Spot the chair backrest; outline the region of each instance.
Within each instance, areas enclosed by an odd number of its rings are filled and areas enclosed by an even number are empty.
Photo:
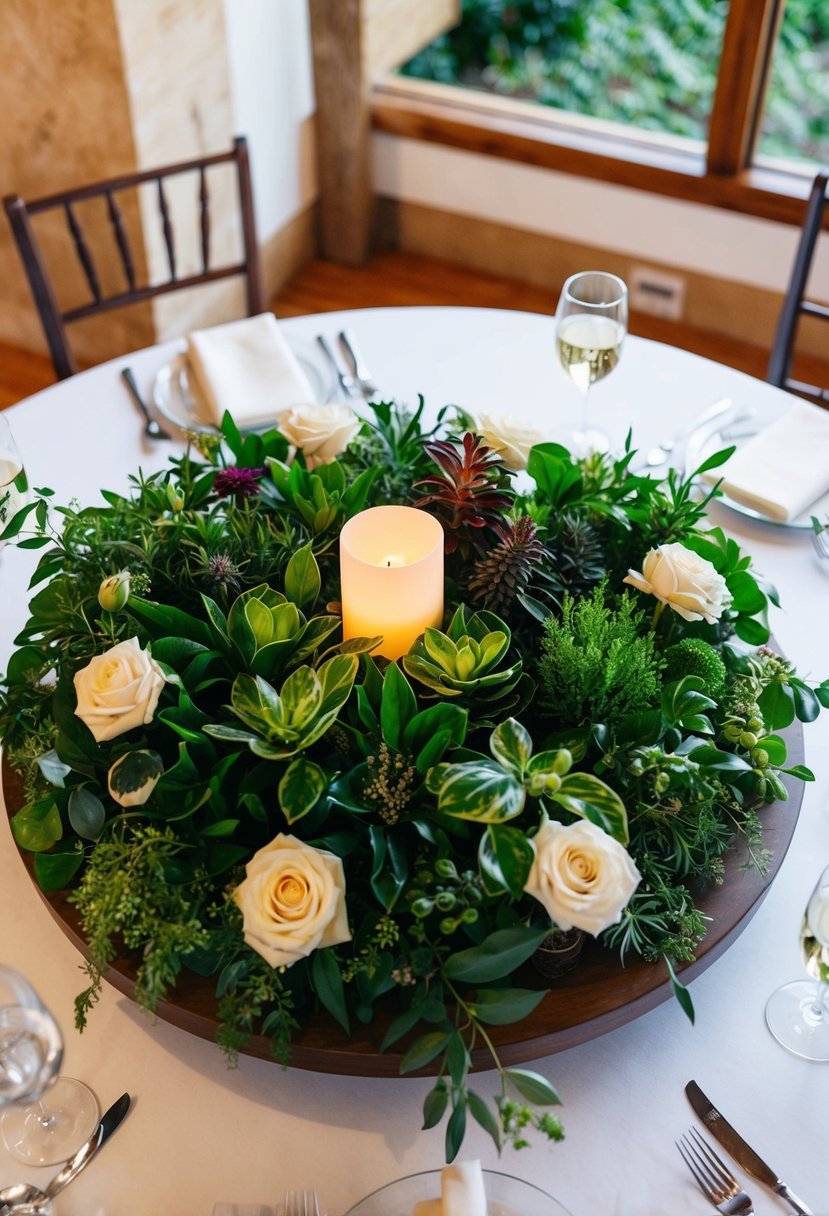
[[[784,299],[773,343],[766,379],[770,383],[824,403],[829,403],[829,388],[822,388],[793,378],[791,374],[798,323],[803,314],[829,321],[829,307],[806,298],[807,284],[826,205],[829,168],[823,168],[815,177],[808,199],[800,238],[787,290]]]
[[[26,202],[18,195],[5,196],[4,204],[42,323],[58,379],[68,378],[79,370],[65,327],[68,323],[174,291],[192,287],[236,275],[245,275],[248,316],[264,311],[247,144],[245,137],[237,137],[230,152],[206,156],[157,169],[129,174]],[[159,217],[169,276],[159,283],[139,284],[124,218],[115,197],[119,192],[155,182]],[[33,214],[62,209],[91,299],[77,306],[62,310],[31,221]],[[207,176],[208,168],[230,162],[236,163],[243,260],[216,267],[211,266],[211,215]],[[165,184],[170,177],[190,173],[197,181],[198,228],[201,270],[178,277],[177,254],[170,207]],[[104,201],[124,280],[123,289],[105,294],[87,237],[73,204],[96,198]]]

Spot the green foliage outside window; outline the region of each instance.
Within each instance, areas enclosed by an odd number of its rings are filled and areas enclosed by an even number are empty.
[[[404,74],[538,101],[556,108],[658,132],[706,140],[728,7],[727,0],[463,0],[462,24],[434,42],[405,66]],[[829,7],[824,0],[789,0],[775,57],[760,145],[763,154],[829,160]]]

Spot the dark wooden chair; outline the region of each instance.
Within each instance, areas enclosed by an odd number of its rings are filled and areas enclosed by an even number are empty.
[[[829,168],[825,168],[816,174],[808,199],[799,243],[773,342],[766,378],[772,384],[825,404],[829,402],[829,388],[823,388],[797,380],[791,375],[798,324],[803,314],[829,321],[829,306],[809,300],[806,296],[807,284],[827,200],[827,184],[829,180]]]
[[[207,156],[157,169],[130,174],[25,202],[18,194],[4,197],[4,204],[42,323],[58,379],[68,378],[79,370],[69,341],[66,324],[161,295],[238,275],[245,275],[248,316],[264,311],[247,144],[245,137],[237,137],[230,152]],[[170,276],[158,283],[139,284],[124,218],[116,200],[117,193],[156,182],[159,216]],[[62,310],[30,217],[51,210],[62,210],[92,300]],[[210,167],[232,162],[236,166],[243,260],[213,268],[211,264],[211,218],[207,171]],[[187,173],[194,174],[194,185],[198,182],[197,199],[201,270],[178,277],[174,231],[165,184],[170,177]],[[123,289],[105,294],[87,238],[74,205],[88,199],[103,199],[124,278]]]

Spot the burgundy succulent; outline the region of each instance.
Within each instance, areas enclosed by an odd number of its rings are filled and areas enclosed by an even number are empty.
[[[424,492],[414,505],[420,508],[431,508],[439,517],[446,532],[446,554],[459,550],[465,558],[476,552],[483,552],[506,537],[509,529],[504,516],[509,511],[515,496],[511,488],[508,474],[498,456],[475,434],[467,432],[463,438],[461,447],[445,441],[433,441],[425,444],[425,449],[440,470],[414,484]]]

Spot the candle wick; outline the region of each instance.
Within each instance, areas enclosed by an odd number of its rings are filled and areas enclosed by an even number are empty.
[[[391,561],[389,558],[387,561],[387,567],[390,568],[391,566]]]

